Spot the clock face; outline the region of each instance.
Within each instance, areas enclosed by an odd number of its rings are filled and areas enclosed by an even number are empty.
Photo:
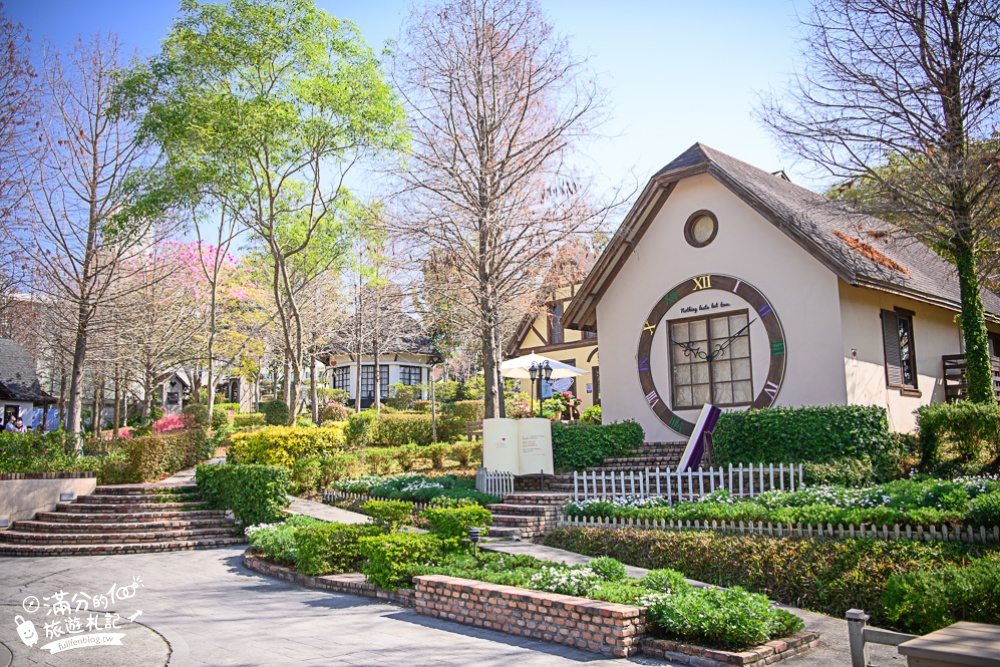
[[[718,274],[707,274],[690,278],[671,288],[654,306],[645,321],[640,335],[637,358],[640,383],[648,405],[663,423],[673,430],[686,436],[692,433],[695,424],[679,416],[674,410],[699,410],[707,402],[723,407],[763,408],[771,406],[775,401],[783,380],[786,348],[782,326],[772,306],[763,294],[752,285],[736,277]],[[670,382],[658,388],[654,381],[654,365],[666,368]],[[766,356],[767,373],[762,379],[753,377],[753,362]],[[654,339],[657,345],[666,344],[666,358],[662,364],[664,351],[654,347]],[[744,302],[735,305],[726,301],[726,295],[734,295],[733,302]],[[766,338],[760,335],[762,325]]]

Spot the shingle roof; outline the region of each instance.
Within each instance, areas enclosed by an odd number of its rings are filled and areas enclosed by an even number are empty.
[[[650,221],[638,219],[655,214],[673,183],[699,173],[709,173],[848,283],[906,296],[958,311],[961,303],[958,279],[952,265],[906,232],[877,218],[852,211],[846,206],[697,142],[653,176],[636,205],[616,233],[565,316],[567,325],[590,329],[595,322],[594,310],[607,281],[631,253],[621,245],[635,246]],[[1000,319],[1000,296],[983,289],[984,306],[992,319]],[[587,288],[599,286],[599,293]]]
[[[13,340],[5,338],[0,338],[0,394],[8,396],[9,400],[26,401],[37,403],[50,403],[56,400],[42,390],[37,376],[34,362],[31,356],[23,347]]]

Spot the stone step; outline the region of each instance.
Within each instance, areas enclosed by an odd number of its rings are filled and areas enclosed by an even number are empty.
[[[521,539],[521,529],[509,527],[491,526],[488,531],[488,537],[502,539]]]
[[[95,495],[132,495],[163,494],[197,492],[197,486],[193,484],[173,485],[143,484],[127,484],[123,485],[104,485],[96,487],[93,493]]]
[[[239,537],[216,537],[204,539],[188,539],[158,542],[142,542],[123,544],[40,545],[0,544],[0,556],[40,557],[53,556],[98,556],[201,549],[246,544],[246,539]]]
[[[225,510],[204,510],[176,511],[164,510],[129,513],[113,512],[40,512],[34,518],[39,521],[69,523],[146,522],[153,521],[199,519],[219,519],[227,517]]]
[[[502,502],[506,504],[529,505],[563,505],[571,499],[571,495],[563,492],[518,492],[520,493],[506,494],[502,497]]]
[[[114,495],[108,494],[79,496],[73,501],[80,504],[154,504],[204,502],[201,495],[195,492],[179,494],[162,494],[158,493],[148,494],[128,494]]]
[[[83,503],[75,502],[58,503],[55,511],[71,513],[113,513],[122,514],[139,513],[155,511],[183,511],[200,510],[208,507],[206,502],[200,501],[198,502],[184,502],[180,503],[174,502],[138,503],[127,504],[121,503]]]
[[[207,519],[194,519],[156,520],[141,522],[118,521],[105,523],[89,522],[54,522],[34,520],[18,521],[13,523],[10,530],[14,531],[38,533],[51,533],[58,534],[63,533],[76,534],[85,530],[89,533],[110,533],[143,532],[167,530],[190,529],[195,530],[219,528],[231,528],[236,527],[234,522],[225,518],[211,518]],[[131,517],[121,517],[127,520]]]
[[[500,503],[498,504],[492,504],[486,507],[492,513],[506,515],[543,516],[559,516],[561,513],[561,505],[538,505],[516,504]]]
[[[606,458],[600,467],[589,469],[600,471],[601,469],[608,470],[634,470],[638,471],[647,468],[653,469],[657,467],[663,470],[669,467],[674,468],[679,464],[679,457],[636,457],[632,458],[626,457]]]
[[[492,517],[492,525],[498,526],[517,527],[535,527],[545,523],[545,518],[540,516],[510,515],[494,514]]]
[[[159,530],[146,532],[102,532],[70,533],[28,532],[12,530],[0,531],[0,544],[27,544],[72,546],[78,544],[115,544],[152,543],[209,539],[225,537],[240,537],[241,531],[236,527],[231,525],[227,527],[192,529]]]

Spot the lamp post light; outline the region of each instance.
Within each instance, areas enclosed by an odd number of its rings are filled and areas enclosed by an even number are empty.
[[[470,541],[474,547],[474,554],[478,557],[478,543],[480,539],[480,535],[481,529],[478,527],[470,527],[468,531],[468,536]]]
[[[546,361],[539,365],[539,417],[542,417],[542,400],[541,381],[549,381],[552,375],[552,369],[548,361]]]
[[[533,361],[529,368],[529,374],[531,382],[531,387],[530,391],[531,399],[531,409],[530,407],[531,414],[534,414],[534,401],[535,385],[539,375],[539,364]]]

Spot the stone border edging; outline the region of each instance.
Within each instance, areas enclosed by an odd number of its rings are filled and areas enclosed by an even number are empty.
[[[84,472],[54,472],[32,473],[0,473],[0,481],[27,480],[69,479],[76,479],[95,478],[98,473],[91,471]]]
[[[730,652],[645,636],[645,610],[641,608],[439,575],[415,576],[416,588],[387,591],[367,582],[365,576],[359,573],[319,576],[308,576],[263,560],[255,555],[251,546],[243,554],[243,564],[252,571],[309,588],[379,599],[413,609],[418,613],[477,627],[573,646],[584,650],[623,657],[639,653],[683,664],[701,667],[763,667],[803,653],[819,645],[819,633],[802,630],[789,637],[771,641],[741,652]]]

